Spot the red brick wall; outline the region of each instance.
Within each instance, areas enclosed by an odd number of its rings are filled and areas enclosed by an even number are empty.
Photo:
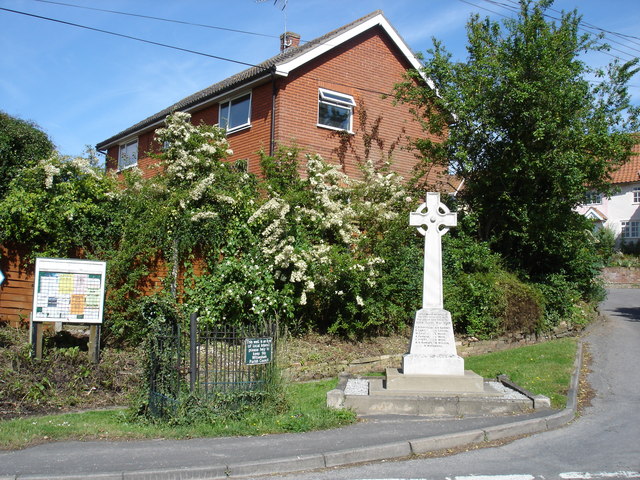
[[[234,153],[228,160],[234,161],[242,159],[248,159],[249,171],[256,174],[260,172],[258,152],[262,149],[268,152],[269,148],[271,123],[272,85],[270,82],[252,89],[251,121],[251,127],[228,134],[228,140]],[[143,172],[143,177],[147,178],[158,173],[158,169],[149,168],[158,161],[148,156],[150,152],[159,152],[160,145],[153,142],[154,130],[141,135],[138,139],[138,166]],[[217,103],[192,113],[192,124],[197,125],[204,123],[212,125],[218,123],[219,104]],[[108,148],[106,167],[108,171],[117,169],[118,146]]]
[[[228,135],[228,138],[233,154],[229,159],[233,161],[244,159],[248,159],[249,173],[260,174],[259,157],[259,151],[262,149],[268,153],[270,140],[271,124],[272,86],[271,82],[252,89],[252,94],[251,117],[251,127]]]
[[[362,133],[371,133],[374,124],[379,120],[378,138],[383,144],[381,149],[374,143],[369,156],[375,163],[396,144],[393,150],[393,168],[407,179],[416,161],[414,154],[400,147],[406,147],[408,143],[407,137],[423,137],[424,133],[413,119],[407,106],[400,105],[394,106],[390,98],[382,99],[383,94],[391,94],[394,85],[403,80],[403,75],[411,66],[379,26],[362,34],[295,71],[283,82],[278,94],[276,141],[287,145],[293,141],[311,153],[317,153],[333,163],[344,163],[344,170],[350,175],[358,175],[357,164],[365,160]],[[356,101],[353,125],[354,135],[350,136],[346,151],[341,152],[340,136],[335,131],[317,126],[318,106],[318,90],[321,87],[352,95]],[[363,129],[359,124],[359,117],[364,110],[368,119]]]

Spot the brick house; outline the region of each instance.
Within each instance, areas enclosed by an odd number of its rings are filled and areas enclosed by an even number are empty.
[[[226,128],[229,142],[234,153],[230,160],[246,159],[249,173],[260,173],[259,150],[272,153],[277,146],[296,144],[308,153],[318,153],[326,160],[341,165],[345,174],[358,176],[358,164],[367,156],[375,162],[392,152],[393,169],[408,179],[417,159],[407,148],[409,137],[421,137],[425,135],[405,105],[394,106],[391,99],[382,96],[392,93],[394,84],[400,82],[406,70],[420,68],[420,62],[380,10],[368,15],[311,41],[301,44],[300,36],[289,32],[281,36],[280,54],[189,96],[98,144],[97,149],[107,154],[107,169],[120,171],[136,164],[146,176],[154,174],[148,168],[154,161],[147,153],[160,150],[153,139],[155,129],[163,126],[164,117],[175,111],[185,111],[191,114],[193,123],[217,124]],[[365,149],[363,135],[369,135],[375,148]]]

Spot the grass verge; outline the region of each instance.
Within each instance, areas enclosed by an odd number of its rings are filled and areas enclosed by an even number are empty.
[[[503,374],[507,375],[513,382],[535,394],[541,394],[549,397],[553,408],[564,408],[567,399],[566,395],[573,369],[577,346],[577,338],[565,338],[514,349],[471,357],[465,359],[465,368],[473,371],[485,378],[494,378],[498,375]]]
[[[143,423],[131,421],[126,410],[95,411],[35,417],[0,421],[0,449],[18,449],[44,442],[76,439],[83,440],[105,440],[159,438],[183,438],[271,434],[275,433],[298,432],[335,428],[355,421],[355,415],[349,411],[327,409],[326,404],[326,392],[335,387],[336,383],[334,379],[308,383],[295,383],[287,386],[288,409],[282,413],[258,411],[250,411],[236,418],[188,425],[169,425],[161,423]],[[516,383],[534,393],[549,396],[554,408],[563,408],[566,403],[566,397],[576,352],[576,338],[567,338],[519,348],[472,357],[465,358],[465,368],[472,370],[486,378],[494,378],[500,374],[506,374]]]
[[[337,380],[333,379],[316,382],[291,384],[287,388],[288,409],[281,413],[275,413],[260,411],[250,411],[233,418],[222,418],[218,421],[185,425],[169,425],[164,423],[132,421],[128,411],[123,409],[84,412],[32,417],[0,421],[0,449],[14,450],[45,442],[69,440],[109,440],[155,438],[168,438],[179,439],[201,437],[238,436],[261,435],[275,433],[298,432],[335,428],[356,421],[355,413],[348,411],[330,409],[326,407],[326,392],[336,387]]]

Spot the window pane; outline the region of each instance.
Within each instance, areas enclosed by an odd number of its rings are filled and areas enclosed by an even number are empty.
[[[249,123],[250,103],[250,95],[246,95],[238,99],[233,100],[231,103],[231,109],[229,123],[229,130]]]
[[[137,164],[138,157],[138,153],[137,149],[138,145],[137,140],[120,146],[119,156],[118,163],[118,167],[120,170]]]
[[[351,109],[347,108],[320,102],[319,109],[319,123],[323,125],[345,130],[350,130],[350,123]]]
[[[351,96],[342,94],[335,92],[326,91],[321,89],[320,92],[320,96],[322,100],[332,101],[336,103],[347,105],[355,106],[355,102]]]
[[[637,187],[633,189],[633,202],[636,203],[640,203],[640,188],[637,188]]]
[[[220,116],[219,123],[220,127],[225,129],[229,128],[229,102],[226,102],[220,105]]]
[[[622,238],[640,238],[640,221],[621,221],[622,231]]]

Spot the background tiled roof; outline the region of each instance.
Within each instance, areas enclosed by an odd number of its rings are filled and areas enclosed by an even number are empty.
[[[612,183],[619,183],[640,182],[640,143],[636,143],[632,150],[634,153],[626,164],[622,165],[619,169],[612,173]]]

